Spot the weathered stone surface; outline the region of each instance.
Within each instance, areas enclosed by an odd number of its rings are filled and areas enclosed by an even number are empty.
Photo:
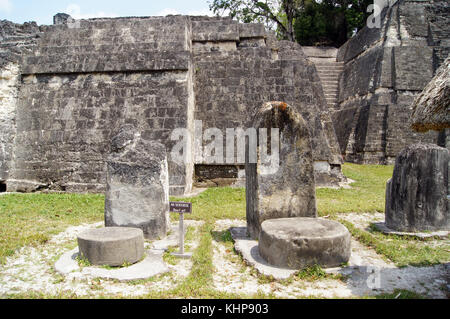
[[[448,208],[448,191],[449,167],[450,153],[448,149],[431,144],[415,144],[406,148],[397,158],[392,179],[388,182],[386,192],[386,226],[393,230],[410,232],[419,231],[450,230],[450,216]]]
[[[336,222],[328,220],[313,218],[282,218],[265,221],[262,225],[259,240],[259,250],[262,257],[270,264],[291,269],[301,269],[310,266],[318,265],[325,268],[336,267],[341,265],[349,261],[351,253],[351,236],[348,230],[342,225]]]
[[[339,49],[337,60],[344,62],[345,66],[339,80],[339,102],[333,115],[336,134],[346,161],[364,164],[393,164],[397,155],[407,146],[418,142],[437,143],[437,133],[418,134],[410,129],[411,104],[421,92],[448,55],[449,51],[450,22],[449,18],[450,6],[447,0],[428,0],[420,1],[400,0],[391,6],[384,9],[381,15],[380,28],[364,28]]]
[[[236,228],[231,228],[230,231],[232,237],[235,244],[235,250],[240,254],[247,264],[251,266],[255,269],[261,274],[267,276],[271,276],[277,280],[284,280],[290,277],[295,274],[296,270],[288,269],[284,269],[270,264],[262,258],[260,254],[257,240],[253,240],[248,236],[246,227],[238,227]]]
[[[263,127],[268,129],[267,135],[271,137],[270,128],[278,128],[280,133],[279,162],[279,168],[263,175],[263,168],[268,164],[263,162],[261,152],[258,153],[257,163],[251,163],[247,149],[246,178],[247,224],[250,237],[258,239],[261,225],[265,220],[286,217],[317,217],[315,193],[314,163],[312,153],[310,136],[307,124],[299,113],[285,103],[281,102],[271,102],[263,105],[254,118],[253,127],[258,130]]]
[[[121,266],[126,263],[133,264],[139,261],[143,257],[144,251],[144,237],[141,229],[120,227],[110,227],[106,228],[96,229],[87,231],[78,236],[78,242],[80,254],[87,259],[93,265]]]
[[[218,46],[229,42],[220,42],[209,46],[194,39],[193,48],[193,58],[195,67],[194,84],[196,102],[195,119],[203,121],[203,128],[220,128],[224,134],[227,128],[249,128],[253,117],[262,104],[271,101],[284,101],[293,107],[307,121],[313,146],[313,157],[315,162],[327,162],[330,170],[315,172],[321,185],[335,185],[344,178],[330,168],[334,165],[340,169],[342,159],[329,112],[316,67],[306,57],[298,44],[285,41],[277,41],[268,36],[257,37],[257,33],[250,35],[250,31],[259,29],[261,25],[240,24],[241,38],[237,48],[231,49]],[[208,29],[215,27],[216,34],[221,32],[220,24],[214,19],[206,18]],[[197,160],[196,165],[206,165],[205,161]],[[245,164],[236,160],[236,164]],[[225,149],[224,155],[228,155]]]
[[[111,150],[109,141],[122,124],[133,124],[142,134],[143,139],[157,141],[165,145],[169,152],[178,141],[171,141],[171,134],[175,129],[182,128],[192,132],[194,120],[203,120],[205,128],[215,127],[220,129],[246,127],[256,110],[262,103],[273,100],[282,100],[289,103],[299,111],[308,123],[311,133],[314,161],[328,163],[330,169],[318,171],[321,182],[335,184],[341,177],[333,172],[340,169],[342,161],[326,103],[314,65],[307,61],[299,44],[280,42],[266,32],[261,24],[240,24],[228,18],[175,16],[157,17],[104,18],[72,21],[68,15],[57,14],[53,26],[38,26],[34,23],[19,25],[0,20],[0,69],[14,62],[18,73],[16,78],[8,76],[15,89],[7,91],[7,99],[12,101],[4,111],[0,110],[0,123],[4,119],[0,144],[3,179],[25,181],[47,185],[46,190],[72,192],[104,192],[106,183],[106,159]],[[195,161],[179,164],[168,157],[170,194],[182,195],[191,189]],[[199,165],[209,164],[201,161]]]
[[[448,57],[438,71],[436,75],[430,83],[426,86],[424,90],[415,100],[412,106],[412,128],[418,131],[423,132],[430,130],[441,130],[450,128],[450,57]]]
[[[112,141],[112,152],[107,161],[107,187],[105,203],[105,218],[106,226],[135,227],[143,230],[146,239],[157,239],[166,236],[169,225],[169,186],[168,167],[165,148],[162,144],[143,140],[133,127],[128,125],[121,128],[120,132]]]
[[[71,18],[71,16],[65,13],[58,13],[53,17],[53,21],[54,25],[67,24],[68,20],[72,19]]]

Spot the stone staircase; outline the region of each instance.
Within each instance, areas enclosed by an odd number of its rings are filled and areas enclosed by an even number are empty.
[[[339,77],[344,69],[344,62],[336,62],[337,53],[337,49],[333,48],[309,47],[303,47],[303,51],[307,56],[315,65],[324,90],[325,97],[331,109],[337,108],[339,93]]]

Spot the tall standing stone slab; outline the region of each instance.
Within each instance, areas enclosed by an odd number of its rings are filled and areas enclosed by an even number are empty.
[[[449,150],[432,144],[416,144],[408,147],[397,157],[394,171],[392,179],[387,183],[386,198],[386,226],[393,230],[413,232],[419,231],[450,230],[450,217],[448,209],[448,182],[449,178],[448,169],[450,154]]]
[[[120,133],[112,140],[112,152],[107,160],[107,186],[105,208],[105,223],[107,227],[133,227],[142,229],[146,239],[158,239],[166,236],[169,226],[169,187],[168,166],[165,147],[160,143],[144,140],[134,131],[132,126],[128,125],[121,128]]]
[[[251,143],[247,143],[246,168],[246,176],[247,228],[251,238],[258,239],[262,223],[266,220],[279,218],[302,217],[317,217],[315,191],[314,163],[312,153],[310,135],[307,124],[299,113],[284,102],[268,102],[257,113],[253,122],[253,127],[258,130],[264,128],[268,129],[267,136],[271,136],[270,129],[278,128],[280,136],[279,155],[279,169],[269,174],[263,174],[262,167],[266,164],[262,162],[261,152],[259,150],[256,163],[251,163],[249,149]]]

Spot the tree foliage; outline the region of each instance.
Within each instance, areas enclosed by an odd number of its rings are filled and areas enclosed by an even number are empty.
[[[210,8],[215,14],[222,15],[228,15],[244,23],[257,22],[264,23],[271,29],[275,27],[283,37],[291,41],[295,41],[294,34],[294,20],[301,0],[267,0],[263,1],[253,0],[213,0],[210,4]]]
[[[339,47],[344,43],[356,32],[365,27],[367,19],[371,13],[367,13],[367,8],[374,0],[267,0],[263,1],[253,0],[211,0],[210,9],[217,15],[228,15],[243,23],[257,22],[264,23],[268,28],[276,30],[281,38],[298,42],[303,45],[326,45]]]

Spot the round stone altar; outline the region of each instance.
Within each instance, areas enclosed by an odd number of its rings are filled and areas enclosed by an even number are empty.
[[[104,266],[121,266],[125,264],[133,264],[141,260],[144,254],[144,235],[142,230],[137,228],[117,227],[108,227],[104,228],[90,230],[83,233],[78,237],[79,252],[84,257],[93,265]]]
[[[351,236],[346,227],[337,222],[323,219],[313,218],[280,218],[265,221],[261,226],[261,231],[259,239],[259,247],[260,255],[270,264],[279,267],[291,269],[301,269],[310,266],[318,265],[324,268],[336,267],[348,262],[351,254]]]

